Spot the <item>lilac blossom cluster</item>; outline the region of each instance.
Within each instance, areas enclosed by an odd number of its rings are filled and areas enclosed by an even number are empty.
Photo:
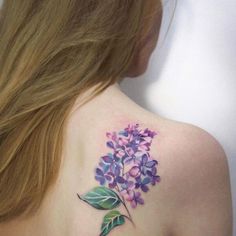
[[[107,185],[109,188],[117,190],[125,200],[130,202],[132,208],[135,208],[139,204],[145,204],[140,191],[145,192],[149,190],[149,185],[154,185],[160,181],[160,177],[157,173],[157,160],[154,160],[149,153],[152,140],[157,133],[146,128],[145,130],[139,129],[139,124],[130,125],[130,123],[125,129],[119,132],[107,132],[106,135],[109,140],[105,143],[112,151],[101,157],[99,165],[96,169],[95,179],[102,185]]]

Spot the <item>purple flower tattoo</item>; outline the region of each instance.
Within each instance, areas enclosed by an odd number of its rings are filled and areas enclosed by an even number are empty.
[[[110,151],[106,154],[100,157],[99,163],[95,170],[95,179],[99,182],[100,186],[93,189],[89,192],[82,196],[77,194],[80,199],[98,209],[105,210],[110,210],[116,208],[122,203],[128,215],[125,215],[116,210],[112,210],[105,215],[102,223],[100,236],[107,235],[116,226],[124,224],[126,218],[134,225],[132,218],[126,203],[129,203],[132,208],[136,208],[139,205],[144,205],[144,200],[142,197],[142,193],[146,193],[150,190],[150,186],[153,186],[160,181],[160,177],[157,173],[157,169],[158,161],[153,159],[149,152],[151,144],[153,139],[158,133],[147,128],[145,129],[140,129],[138,124],[129,124],[125,129],[118,132],[106,132],[107,141],[106,144]]]

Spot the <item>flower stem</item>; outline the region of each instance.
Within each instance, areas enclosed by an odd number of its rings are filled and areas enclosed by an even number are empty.
[[[129,217],[125,215],[121,215],[123,216],[129,220],[133,225],[135,227],[136,227],[132,219]]]
[[[130,217],[128,217],[131,222],[135,228],[135,223],[134,223],[131,215],[128,209],[123,196],[122,197],[122,202],[129,216]]]
[[[122,199],[121,201],[125,208],[128,214],[129,215],[125,217],[128,218],[130,220],[134,227],[135,227],[135,224],[130,213],[128,208],[125,202],[125,201],[124,197],[120,194],[120,195]],[[120,190],[118,184],[116,187],[118,188],[116,188],[119,193],[120,193]]]

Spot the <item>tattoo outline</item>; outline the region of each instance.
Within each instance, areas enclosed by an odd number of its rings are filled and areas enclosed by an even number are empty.
[[[155,185],[160,182],[161,178],[157,173],[157,169],[158,161],[152,158],[149,152],[152,140],[159,132],[152,131],[148,128],[144,129],[139,129],[139,124],[135,124],[130,124],[122,130],[118,132],[106,132],[106,136],[108,140],[105,145],[112,151],[100,157],[99,166],[95,168],[95,179],[99,182],[100,186],[95,187],[86,193],[82,195],[77,194],[78,198],[95,208],[101,210],[111,210],[104,216],[102,224],[100,236],[106,236],[114,228],[125,223],[125,219],[127,219],[136,227],[126,203],[130,203],[131,208],[135,208],[139,205],[144,205],[144,200],[139,189],[145,193],[149,191],[148,185]],[[127,212],[127,215],[121,213],[117,210],[113,210],[122,204]]]

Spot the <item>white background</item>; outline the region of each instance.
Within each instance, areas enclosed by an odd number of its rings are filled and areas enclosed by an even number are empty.
[[[236,13],[236,0],[180,0],[177,2],[176,11],[171,25],[165,40],[164,39],[170,19],[174,9],[174,0],[164,1],[164,13],[160,36],[157,46],[151,57],[146,73],[139,77],[135,78],[126,78],[121,84],[122,90],[136,102],[147,109],[162,116],[172,119],[193,124],[198,126],[204,129],[214,136],[222,145],[227,155],[230,169],[231,182],[233,198],[234,216],[234,236],[236,236],[236,142]]]
[[[157,47],[153,53],[146,73],[139,77],[131,79],[127,78],[120,84],[125,93],[142,106],[151,111],[171,119],[194,124],[206,130],[214,136],[223,146],[227,155],[230,169],[232,192],[233,196],[234,214],[235,216],[236,202],[236,80],[236,0],[178,0],[175,14],[167,36],[164,41],[164,37],[172,14],[174,6],[174,0],[164,0],[164,13],[160,36]],[[236,222],[234,222],[234,236],[236,236]]]

